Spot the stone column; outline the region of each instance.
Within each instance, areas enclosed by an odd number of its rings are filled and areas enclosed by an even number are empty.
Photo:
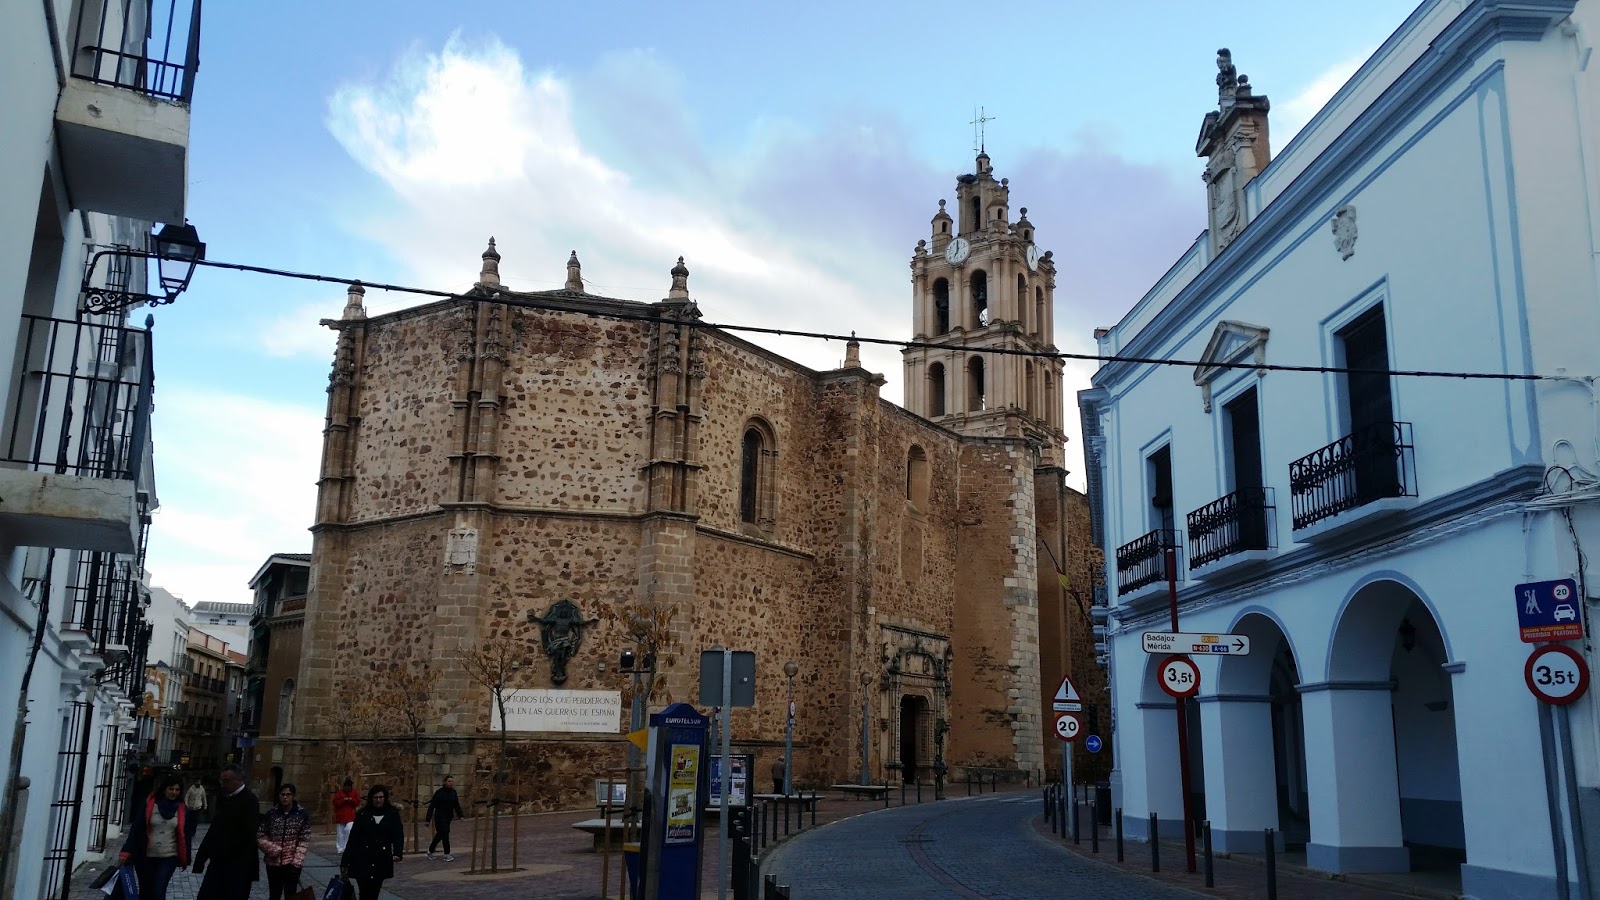
[[[1125,833],[1136,840],[1149,840],[1148,816],[1154,811],[1160,818],[1160,835],[1181,837],[1183,833],[1183,809],[1175,705],[1171,700],[1137,702],[1136,720],[1142,733],[1137,736],[1118,734],[1119,742],[1126,743],[1133,737],[1124,753],[1123,764],[1137,773],[1126,784]],[[1143,796],[1139,796],[1135,786],[1142,780]]]
[[[1261,853],[1263,829],[1279,827],[1271,696],[1265,695],[1237,695],[1208,695],[1199,698],[1202,729],[1206,814],[1212,824],[1214,849],[1219,852]]]
[[[1305,727],[1311,838],[1307,848],[1307,864],[1312,868],[1330,872],[1401,872],[1409,870],[1409,851],[1403,846],[1389,681],[1305,684],[1300,686]]]

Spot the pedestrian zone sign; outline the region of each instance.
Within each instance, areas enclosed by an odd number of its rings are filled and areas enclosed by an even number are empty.
[[[1053,698],[1052,709],[1056,712],[1077,712],[1082,710],[1082,704],[1081,697],[1070,680],[1070,676],[1064,676]]]
[[[1521,641],[1529,643],[1541,643],[1551,641],[1575,640],[1583,638],[1582,608],[1575,580],[1571,578],[1515,585],[1514,591]]]

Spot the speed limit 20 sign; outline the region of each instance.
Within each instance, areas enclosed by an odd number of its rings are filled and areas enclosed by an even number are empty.
[[[1064,742],[1074,742],[1081,731],[1081,721],[1075,713],[1069,712],[1060,712],[1055,714],[1054,727],[1057,737]]]
[[[1549,644],[1535,648],[1525,666],[1525,679],[1530,691],[1540,700],[1551,705],[1566,705],[1578,700],[1587,690],[1589,679],[1589,671],[1582,657],[1566,645]]]
[[[1196,665],[1187,657],[1175,655],[1165,658],[1161,663],[1159,673],[1160,685],[1163,691],[1178,700],[1194,696],[1198,692],[1200,684],[1200,674]]]

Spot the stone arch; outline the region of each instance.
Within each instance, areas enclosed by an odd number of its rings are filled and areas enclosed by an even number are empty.
[[[1367,635],[1383,633],[1395,634],[1406,615],[1405,606],[1411,602],[1419,603],[1427,612],[1429,619],[1437,628],[1446,662],[1453,659],[1448,636],[1441,625],[1437,608],[1418,584],[1403,573],[1392,570],[1379,570],[1366,573],[1352,585],[1341,602],[1335,618],[1337,625],[1329,636],[1326,675],[1328,681],[1359,679],[1388,679],[1384,657],[1376,651],[1364,654],[1361,642]]]
[[[948,280],[942,276],[933,281],[932,289],[935,317],[935,334],[947,334],[951,329],[950,300],[950,285]]]
[[[906,499],[919,511],[928,510],[931,480],[929,462],[926,452],[920,445],[912,444],[907,453]]]
[[[742,432],[740,459],[740,522],[769,529],[775,521],[775,476],[777,451],[777,438],[771,423],[758,416],[748,419]]]
[[[988,275],[984,269],[975,269],[970,276],[971,302],[971,321],[968,327],[972,329],[979,329],[987,326],[992,318],[990,306]]]
[[[1024,275],[1018,274],[1016,278],[1015,309],[1016,317],[1024,332],[1028,332],[1028,295],[1027,280]]]
[[[946,386],[947,376],[943,363],[935,362],[930,364],[927,371],[929,407],[929,417],[934,418],[946,415]]]
[[[967,377],[968,393],[966,409],[968,413],[984,411],[987,407],[985,376],[985,363],[982,355],[974,355],[969,358],[967,365]]]

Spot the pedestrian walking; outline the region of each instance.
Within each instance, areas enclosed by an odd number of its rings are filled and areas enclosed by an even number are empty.
[[[119,865],[134,865],[140,887],[138,900],[166,900],[168,886],[176,870],[187,867],[191,859],[192,839],[198,822],[190,816],[181,799],[182,783],[178,776],[168,775],[162,779],[160,787],[148,795],[141,810],[136,813],[127,838],[119,855]]]
[[[259,879],[259,855],[256,841],[259,821],[258,800],[245,784],[243,768],[231,763],[220,774],[221,789],[213,820],[194,857],[193,872],[204,875],[196,900],[248,900],[253,883]]]
[[[347,845],[340,862],[340,875],[354,880],[359,888],[359,900],[378,900],[383,882],[394,875],[394,863],[401,861],[403,854],[404,830],[398,811],[388,801],[388,788],[380,784],[369,788],[366,804],[358,811]]]
[[[426,855],[431,861],[435,850],[442,841],[445,861],[453,861],[450,840],[450,826],[454,819],[464,817],[454,785],[453,776],[446,776],[442,787],[436,790],[428,804],[425,821],[433,824],[434,835]]]
[[[298,892],[300,877],[311,835],[310,813],[296,801],[296,787],[285,782],[278,790],[277,802],[262,818],[258,831],[257,844],[262,853],[266,871],[270,900],[293,900],[293,895]]]
[[[785,788],[786,784],[787,768],[781,756],[772,763],[770,770],[773,786],[773,793],[778,794],[782,794],[786,793]]]
[[[347,777],[344,781],[342,789],[332,795],[332,812],[335,825],[336,852],[340,854],[344,853],[354,820],[362,801],[360,795],[356,790],[352,779]]]
[[[201,821],[208,806],[208,796],[205,788],[197,779],[184,794],[184,803],[189,813],[188,817],[197,823]]]

